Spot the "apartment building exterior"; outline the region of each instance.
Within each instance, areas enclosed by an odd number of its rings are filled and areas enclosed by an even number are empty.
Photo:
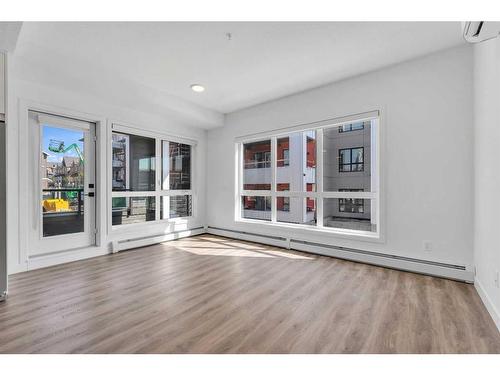
[[[317,136],[315,130],[291,134],[277,139],[276,160],[277,221],[283,222],[314,225],[316,221],[316,201],[311,198],[279,197],[279,191],[316,191],[316,158]],[[372,185],[372,153],[372,125],[370,121],[365,121],[329,128],[323,130],[323,191],[336,191],[369,192]],[[345,227],[366,230],[370,230],[372,223],[371,213],[374,208],[369,200],[361,199],[329,198],[324,201],[323,209],[325,226]],[[269,190],[271,186],[271,142],[265,140],[244,145],[243,176],[245,190]],[[243,197],[242,208],[243,218],[266,220],[271,220],[271,197]]]
[[[276,191],[314,191],[316,184],[316,146],[315,131],[301,133],[296,133],[277,139],[276,182]],[[269,190],[271,186],[271,145],[269,140],[245,145],[243,173],[244,173],[244,190]],[[282,222],[297,223],[314,223],[316,212],[315,201],[311,199],[304,200],[287,197],[277,197],[277,219]],[[270,220],[271,214],[271,199],[267,197],[243,197],[243,214],[245,218],[265,220]]]

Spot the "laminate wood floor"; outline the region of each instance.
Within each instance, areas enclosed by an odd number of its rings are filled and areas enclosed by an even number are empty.
[[[10,279],[10,295],[5,303],[0,303],[0,352],[7,353],[500,353],[500,335],[472,285],[448,280],[281,249],[208,235],[203,235],[125,252],[14,275]]]

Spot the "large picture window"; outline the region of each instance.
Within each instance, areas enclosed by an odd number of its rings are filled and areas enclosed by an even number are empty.
[[[192,159],[193,145],[181,142],[164,139],[160,137],[151,137],[114,131],[112,135],[112,225],[116,226],[153,221],[183,218],[193,216],[192,167]]]
[[[373,112],[350,122],[329,123],[299,131],[274,133],[255,140],[238,140],[240,167],[238,192],[240,197],[240,205],[237,209],[237,216],[240,220],[274,224],[294,225],[352,234],[378,236],[379,232],[379,212],[378,143],[379,125],[378,112]]]

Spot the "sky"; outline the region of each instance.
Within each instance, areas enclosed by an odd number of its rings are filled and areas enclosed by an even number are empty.
[[[45,125],[43,127],[42,146],[42,150],[48,154],[48,162],[61,162],[64,155],[65,156],[72,156],[77,157],[78,155],[74,149],[70,150],[64,154],[51,151],[49,149],[50,140],[52,139],[64,142],[64,149],[74,143],[76,143],[80,149],[83,155],[84,151],[84,144],[81,140],[84,136],[83,131],[62,128]]]

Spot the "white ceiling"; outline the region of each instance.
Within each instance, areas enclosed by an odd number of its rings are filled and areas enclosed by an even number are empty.
[[[190,23],[89,23],[49,23],[24,23],[19,38],[16,53],[20,58],[47,66],[63,75],[88,75],[97,86],[104,79],[114,76],[133,85],[157,92],[170,100],[177,100],[188,106],[194,104],[215,112],[226,113],[356,75],[464,43],[459,22],[359,22],[297,23],[228,23],[212,22]],[[189,86],[193,83],[201,83],[207,88],[203,94],[193,93]],[[226,35],[229,31],[233,35],[230,41]]]

